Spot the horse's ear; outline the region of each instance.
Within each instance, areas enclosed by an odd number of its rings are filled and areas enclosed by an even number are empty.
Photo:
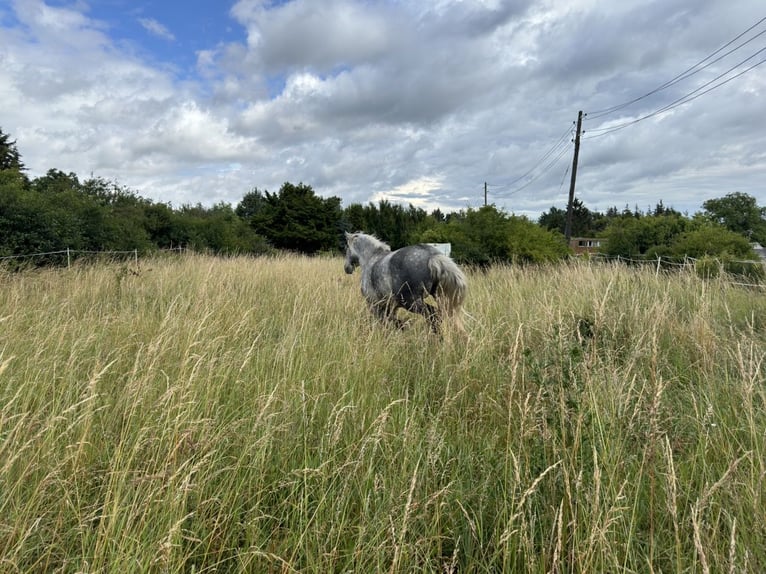
[[[344,231],[346,240],[347,242],[352,236],[352,234],[351,234],[346,231]]]

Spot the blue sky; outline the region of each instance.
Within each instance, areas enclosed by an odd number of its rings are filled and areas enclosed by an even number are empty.
[[[700,210],[703,200],[737,191],[749,193],[766,205],[766,134],[762,128],[766,106],[766,13],[761,0],[620,0],[287,0],[178,1],[82,0],[4,0],[0,10],[0,128],[13,137],[33,178],[51,168],[112,179],[152,199],[174,203],[235,203],[254,187],[276,191],[284,181],[308,183],[322,196],[340,196],[344,205],[385,199],[432,209],[454,210],[482,205],[487,181],[490,201],[511,212],[535,217],[552,206],[565,206],[571,165],[573,123],[579,110],[586,111],[576,194],[592,209],[629,206],[650,207],[659,201],[690,213]],[[679,80],[656,90],[685,71]]]
[[[208,0],[164,1],[98,0],[82,4],[83,12],[95,21],[103,23],[110,38],[127,51],[134,50],[142,57],[159,65],[172,65],[180,77],[196,77],[197,52],[218,44],[245,40],[246,30],[232,18],[229,11],[234,2]],[[51,6],[65,7],[77,5],[73,2],[58,0],[46,2]]]

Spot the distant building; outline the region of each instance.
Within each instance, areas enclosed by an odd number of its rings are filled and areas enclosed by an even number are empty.
[[[756,242],[750,244],[753,250],[762,260],[766,260],[766,248],[765,248],[758,243]]]
[[[570,239],[569,246],[576,255],[588,253],[596,253],[600,251],[602,239],[598,238],[578,237],[574,237]]]

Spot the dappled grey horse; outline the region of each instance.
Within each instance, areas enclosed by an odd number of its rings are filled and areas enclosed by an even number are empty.
[[[411,312],[421,314],[427,318],[434,332],[438,333],[442,319],[447,316],[455,315],[460,327],[460,311],[467,289],[467,281],[465,275],[453,260],[432,246],[421,244],[404,247],[392,252],[389,246],[371,235],[359,232],[351,234],[346,233],[347,248],[344,269],[350,275],[357,266],[361,267],[361,290],[371,310],[381,321],[394,323],[401,328],[402,323],[396,316],[397,309],[401,307]],[[435,307],[425,300],[430,294],[439,306]]]

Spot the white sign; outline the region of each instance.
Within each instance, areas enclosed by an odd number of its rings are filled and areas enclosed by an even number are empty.
[[[447,256],[451,256],[451,243],[428,243],[428,245],[432,246],[439,250],[442,253]]]

